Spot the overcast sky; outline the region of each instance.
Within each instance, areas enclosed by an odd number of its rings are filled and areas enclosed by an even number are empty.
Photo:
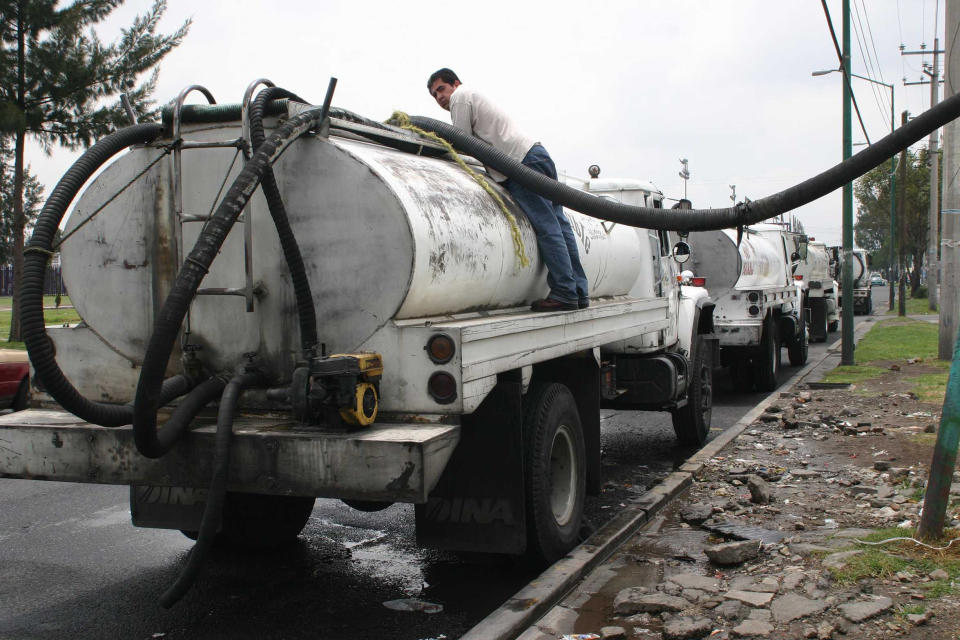
[[[841,160],[841,74],[813,77],[811,71],[840,67],[822,7],[816,0],[650,0],[586,2],[553,1],[421,2],[341,1],[170,0],[161,31],[170,32],[191,16],[194,24],[184,43],[163,61],[155,99],[165,103],[190,83],[208,87],[220,103],[239,102],[247,83],[262,76],[315,102],[321,103],[330,75],[339,78],[334,104],[383,121],[396,109],[446,120],[449,116],[429,97],[424,83],[431,72],[446,65],[507,110],[527,133],[543,142],[561,171],[584,177],[589,164],[600,164],[603,177],[632,177],[650,180],[670,198],[683,197],[679,158],[688,158],[691,176],[686,190],[695,207],[729,207],[732,184],[739,200],[767,196],[824,170]],[[920,65],[933,56],[901,56],[900,50],[933,49],[934,36],[943,32],[942,0],[851,0],[853,72],[895,85],[897,123],[904,108],[916,115],[930,106],[930,87],[903,85],[924,78]],[[796,211],[810,235],[837,245],[841,239],[840,190]],[[854,89],[871,141],[889,133],[890,89],[854,79]],[[33,149],[28,160],[49,191],[77,155],[57,148],[49,159]],[[106,41],[150,6],[148,0],[129,0],[98,30]],[[838,39],[841,35],[841,1],[827,0]],[[854,118],[854,143],[866,140]]]

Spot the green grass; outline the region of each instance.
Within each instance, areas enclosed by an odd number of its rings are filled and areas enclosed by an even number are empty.
[[[936,373],[924,373],[915,377],[914,393],[924,402],[943,403],[949,370],[949,362],[937,360],[938,350],[938,325],[923,321],[894,317],[879,321],[857,344],[855,352],[855,366],[838,366],[823,377],[826,382],[855,384],[878,378],[887,372],[888,367],[874,364],[879,362],[894,361],[901,365],[901,371],[911,366],[905,361],[912,358],[921,358],[924,364],[941,369]]]
[[[867,364],[880,360],[905,360],[909,358],[922,358],[926,360],[935,360],[938,354],[938,325],[922,321],[897,318],[880,322],[865,335],[856,346],[855,357],[856,364]]]
[[[9,308],[4,308],[4,299],[9,304],[10,297],[0,298],[0,348],[25,349],[24,342],[6,342],[9,335],[11,319],[11,312]],[[75,309],[71,308],[60,308],[58,309],[45,309],[44,314],[45,325],[52,325],[75,324],[81,320]],[[48,306],[47,299],[51,299],[49,305],[53,305],[53,296],[45,296],[44,300],[45,306]],[[65,303],[62,297],[61,306]]]
[[[960,591],[954,584],[960,576],[960,548],[955,544],[945,551],[930,550],[908,541],[898,541],[876,546],[853,544],[848,549],[860,549],[862,553],[849,559],[843,569],[830,569],[834,578],[839,584],[848,585],[864,578],[887,578],[902,570],[918,576],[926,576],[938,567],[948,573],[948,579],[919,584],[920,588],[927,591],[927,597],[934,598]],[[869,542],[879,542],[890,538],[915,537],[915,529],[885,528],[860,538]],[[934,542],[934,546],[945,546],[948,540],[957,536],[959,532],[955,530],[945,530],[945,540]],[[908,611],[905,613],[918,613],[923,611]]]
[[[907,315],[931,315],[939,312],[929,310],[929,300],[926,298],[913,298],[907,297],[905,305],[905,311]],[[899,302],[895,302],[894,309],[886,312],[887,316],[899,314]]]
[[[912,604],[910,605],[902,605],[899,609],[897,615],[904,617],[908,615],[918,615],[923,614],[926,610],[926,605],[920,604]]]
[[[9,309],[12,305],[12,300],[11,296],[0,296],[0,309]],[[44,296],[43,301],[44,307],[56,306],[56,296],[51,295],[49,296]],[[61,296],[60,306],[72,306],[69,296]]]

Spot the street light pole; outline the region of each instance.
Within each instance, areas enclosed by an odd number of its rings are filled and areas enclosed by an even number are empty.
[[[890,217],[888,246],[889,250],[888,265],[889,302],[888,310],[893,310],[895,301],[895,293],[896,279],[894,278],[896,257],[895,253],[896,243],[896,210],[895,203],[896,177],[895,173],[897,157],[893,156],[890,161],[889,185],[890,201]],[[889,88],[891,95],[891,108],[890,121],[891,133],[895,132],[895,88],[893,84],[881,82],[861,75],[851,73],[850,76]],[[829,69],[811,72],[813,76],[821,76],[840,71],[842,69]]]
[[[843,185],[842,194],[842,246],[843,251],[842,274],[842,318],[841,365],[850,366],[854,365],[854,320],[852,247],[853,243],[852,220],[852,182]],[[842,61],[845,78],[843,84],[843,144],[842,155],[844,162],[852,156],[851,117],[851,100],[850,83],[846,79],[850,77],[850,0],[843,0],[842,7],[843,16],[842,23]]]

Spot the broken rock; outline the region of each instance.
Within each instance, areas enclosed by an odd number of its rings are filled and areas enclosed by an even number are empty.
[[[755,558],[759,555],[760,545],[760,541],[756,540],[748,540],[718,544],[711,547],[704,548],[704,552],[713,563],[723,566],[737,565]]]

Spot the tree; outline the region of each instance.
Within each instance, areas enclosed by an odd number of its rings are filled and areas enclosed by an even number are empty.
[[[156,29],[166,7],[166,0],[156,0],[149,12],[137,17],[115,43],[102,43],[93,28],[121,4],[124,0],[78,0],[60,9],[57,0],[0,0],[0,137],[13,140],[14,156],[12,219],[14,278],[13,312],[9,340],[20,340],[19,296],[23,259],[23,234],[27,223],[25,201],[28,182],[25,166],[25,143],[28,136],[38,141],[49,154],[54,144],[71,149],[88,146],[97,138],[128,122],[122,104],[111,99],[125,92],[139,117],[151,110],[150,98],[156,83],[159,61],[182,41],[191,25],[189,19],[171,35],[156,35]],[[153,71],[144,81],[140,79],[147,71]]]
[[[0,137],[0,265],[6,265],[12,260],[14,248],[14,231],[13,224],[14,218],[13,205],[14,199],[12,171],[6,160],[10,154],[9,147],[4,138]],[[43,186],[36,177],[31,174],[29,166],[25,169],[24,184],[24,218],[26,227],[29,228],[37,217],[39,213],[43,198]]]
[[[929,225],[929,164],[928,151],[922,147],[916,152],[908,150],[906,154],[906,185],[901,184],[899,167],[897,173],[896,193],[905,188],[904,211],[897,209],[897,241],[902,243],[906,269],[909,273],[912,295],[917,292],[924,263]],[[871,261],[874,266],[881,269],[889,267],[890,188],[889,173],[891,164],[885,163],[866,174],[855,182],[854,193],[858,204],[855,236],[856,244],[871,254]]]

